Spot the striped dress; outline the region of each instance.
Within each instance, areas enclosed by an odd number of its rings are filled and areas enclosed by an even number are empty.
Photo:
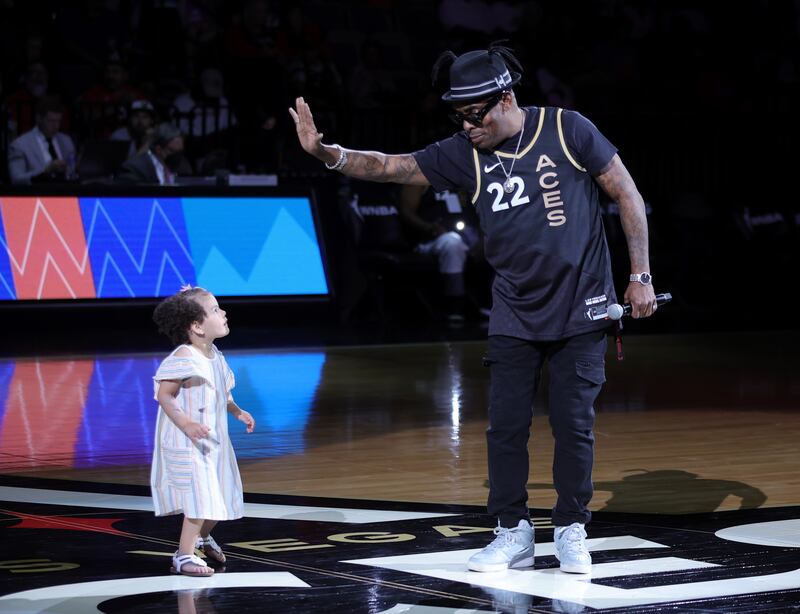
[[[221,353],[213,345],[214,357],[210,359],[190,345],[177,347],[160,365],[153,379],[156,393],[161,380],[181,380],[182,384],[177,399],[178,404],[191,420],[208,426],[211,430],[207,437],[194,442],[181,431],[159,406],[151,473],[151,486],[156,516],[161,516],[181,513],[190,518],[213,520],[229,520],[243,517],[243,493],[240,475],[227,427],[227,405],[230,391],[235,385],[234,376]],[[191,350],[191,356],[175,356],[176,352],[185,346]]]

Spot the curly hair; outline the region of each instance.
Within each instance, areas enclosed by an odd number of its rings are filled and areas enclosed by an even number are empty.
[[[198,295],[209,294],[204,288],[195,287],[190,289],[183,290],[163,300],[155,309],[153,315],[153,320],[156,324],[160,333],[164,334],[176,345],[189,343],[189,330],[193,322],[204,322],[206,315],[204,309],[196,299]]]

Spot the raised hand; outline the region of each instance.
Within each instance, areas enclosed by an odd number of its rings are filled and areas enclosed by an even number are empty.
[[[301,96],[296,99],[296,109],[289,107],[289,112],[295,124],[298,138],[303,149],[308,153],[320,159],[325,159],[325,151],[321,142],[323,134],[317,131],[310,108]]]
[[[428,181],[419,168],[413,154],[388,155],[380,152],[372,151],[345,150],[337,145],[322,145],[323,134],[317,131],[309,106],[301,96],[296,101],[296,108],[289,108],[289,112],[294,122],[300,144],[305,151],[326,164],[329,170],[338,170],[347,176],[362,180],[403,183],[419,185],[429,185]]]

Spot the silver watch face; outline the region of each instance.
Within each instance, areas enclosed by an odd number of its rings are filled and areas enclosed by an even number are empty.
[[[641,284],[645,285],[649,285],[651,282],[652,278],[650,274],[646,272],[639,274],[639,280]]]

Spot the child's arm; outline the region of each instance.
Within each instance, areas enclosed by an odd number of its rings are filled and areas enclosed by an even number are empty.
[[[179,380],[160,380],[157,395],[157,399],[161,407],[170,419],[186,436],[195,441],[206,437],[211,430],[208,426],[191,420],[188,415],[184,413],[182,409],[177,402],[176,398],[180,390],[182,382]]]
[[[234,401],[231,395],[229,393],[228,398],[227,411],[233,415],[238,420],[242,422],[246,425],[246,429],[248,433],[252,433],[255,426],[255,421],[250,413],[240,408]]]

